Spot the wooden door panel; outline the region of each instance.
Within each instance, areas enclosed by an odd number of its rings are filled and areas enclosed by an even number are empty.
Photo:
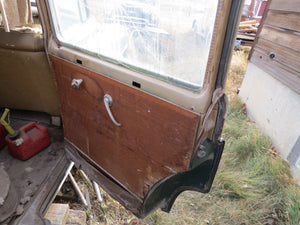
[[[64,126],[65,138],[75,145],[115,179],[140,198],[144,198],[150,187],[165,177],[183,171],[188,170],[194,146],[195,136],[199,122],[199,115],[137,89],[121,83],[54,56],[49,55],[56,77],[57,85],[60,98]],[[116,120],[123,125],[119,128],[113,124],[108,115],[104,105],[103,98],[105,94],[110,94],[114,101],[111,109]],[[78,91],[70,86],[73,78],[84,80]]]

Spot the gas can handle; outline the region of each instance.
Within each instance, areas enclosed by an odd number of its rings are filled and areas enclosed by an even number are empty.
[[[9,114],[10,110],[7,108],[5,108],[5,110],[3,114],[0,119],[0,123],[2,124],[10,135],[15,135],[15,132],[9,124],[10,123],[5,121],[6,116],[9,116]],[[8,118],[9,121],[9,117]]]
[[[32,122],[26,125],[21,128],[20,129],[21,132],[25,132],[31,129],[36,127],[36,123],[34,122]]]

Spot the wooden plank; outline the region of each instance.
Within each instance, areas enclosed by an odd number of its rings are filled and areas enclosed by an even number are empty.
[[[256,34],[256,36],[250,52],[248,58],[250,60],[252,56],[254,50],[257,42],[262,30],[266,17],[267,13],[268,13],[270,4],[272,0],[268,0],[266,4],[265,9],[263,13],[262,18],[260,22],[260,25]]]
[[[237,39],[241,39],[245,40],[254,41],[255,37],[255,36],[247,34],[237,34]]]
[[[70,209],[69,212],[69,214],[67,218],[66,225],[85,225],[86,223],[86,213],[84,211],[78,210],[74,210]]]
[[[67,204],[61,204],[53,203],[49,208],[44,218],[49,220],[51,223],[51,225],[65,225],[66,223],[69,211],[69,205]]]
[[[262,38],[259,38],[257,44],[255,48],[261,52],[264,51],[266,56],[267,55],[271,52],[275,53],[276,55],[274,59],[275,60],[296,71],[300,73],[300,52],[296,51],[292,49],[286,48],[282,46],[272,42],[266,40]]]
[[[245,26],[246,25],[247,26],[252,25],[256,25],[257,23],[257,21],[255,20],[252,20],[248,21],[244,21],[240,22],[239,26]]]
[[[298,32],[300,32],[300,12],[294,13],[296,12],[289,12],[281,11],[269,10],[269,11],[266,18],[265,23],[267,25],[280,28],[287,29]]]
[[[252,25],[244,24],[240,24],[239,27],[239,29],[244,28],[246,28],[251,27],[251,28],[254,27],[256,28],[257,27],[253,25],[253,27]]]
[[[266,54],[260,52],[255,49],[252,56],[251,61],[252,62],[258,66],[263,70],[271,75],[275,78],[282,82],[282,83],[286,85],[299,94],[300,94],[300,74],[294,71],[282,64],[276,61],[269,58],[269,56],[265,55]]]
[[[269,8],[273,10],[291,11],[296,12],[300,12],[300,1],[298,0],[272,0]]]
[[[51,61],[55,72],[60,98],[65,137],[91,158],[114,178],[139,197],[144,198],[150,187],[160,180],[165,177],[188,169],[194,146],[195,137],[199,122],[200,116],[193,112],[188,111],[180,107],[144,92],[111,79],[74,64],[50,55]],[[111,109],[117,121],[121,123],[121,127],[115,126],[110,119],[103,103],[104,94],[110,94],[114,102]],[[84,80],[78,91],[71,87],[71,82],[74,78]]]
[[[290,32],[286,30],[273,28],[265,25],[264,26],[261,32],[260,37],[268,41],[270,41],[274,43],[276,43],[284,47],[295,50],[300,52],[300,35],[293,32]]]
[[[247,28],[239,29],[238,31],[239,33],[243,33],[256,32],[257,30],[258,29],[254,27],[252,28]]]

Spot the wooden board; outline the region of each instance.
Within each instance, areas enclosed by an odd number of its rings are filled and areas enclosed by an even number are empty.
[[[51,223],[51,225],[65,225],[66,223],[69,211],[69,205],[67,204],[63,204],[53,203],[49,208],[44,218],[49,220]]]
[[[287,11],[300,12],[300,1],[298,0],[271,0],[271,3],[269,9],[276,10]]]
[[[300,53],[300,35],[281,29],[277,29],[264,25],[264,26],[259,37],[271,42],[276,43],[284,47],[291,49],[295,51],[299,51]]]
[[[300,32],[300,12],[294,13],[296,12],[277,11],[273,10],[269,10],[268,14],[265,20],[264,24],[274,27],[276,27],[290,30],[298,32]]]
[[[86,212],[79,210],[74,210],[70,209],[69,212],[66,223],[66,225],[86,225]]]
[[[294,70],[279,62],[274,59],[270,59],[268,55],[264,52],[263,51],[261,52],[256,48],[253,53],[251,60],[251,62],[252,62],[271,75],[289,87],[296,92],[300,94],[300,74],[295,71]]]
[[[74,64],[50,55],[56,78],[60,98],[65,137],[91,158],[116,180],[122,184],[130,191],[143,198],[151,186],[163,178],[178,172],[187,170],[189,165],[194,146],[195,136],[198,126],[200,116],[161,99],[96,73]],[[115,126],[109,118],[102,99],[105,94],[110,94],[114,102],[111,110],[117,121],[121,123],[121,127]],[[71,87],[71,80],[75,79],[83,79],[82,87],[78,90]]]
[[[263,13],[260,23],[260,26],[258,28],[258,32],[257,30],[256,36],[255,38],[250,52],[249,55],[248,59],[250,60],[252,56],[254,50],[257,42],[262,30],[263,26],[264,23],[268,12],[269,12],[269,8],[271,1],[272,0],[268,0],[270,1],[267,1],[264,12]]]
[[[261,51],[265,51],[265,55],[267,55],[271,52],[276,53],[275,60],[294,70],[299,73],[300,73],[300,52],[296,51],[292,49],[286,48],[278,44],[269,41],[262,38],[259,38],[255,48],[260,50]]]
[[[280,81],[298,93],[300,92],[300,36],[298,32],[300,32],[300,0],[272,0],[269,5],[269,9],[262,26],[260,28],[260,34],[256,39],[256,43],[251,57],[251,61]],[[270,52],[275,53],[275,58],[271,59],[269,56]]]

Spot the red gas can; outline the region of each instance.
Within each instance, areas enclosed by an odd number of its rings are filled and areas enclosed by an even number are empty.
[[[12,156],[22,160],[26,160],[30,158],[45,148],[50,144],[50,141],[47,128],[38,124],[34,122],[32,122],[20,128],[20,134],[18,138],[14,140],[9,139],[7,135],[6,139],[8,147]]]
[[[0,125],[0,148],[1,148],[6,144],[5,139],[5,138],[7,134],[7,132],[5,128],[1,123]]]

